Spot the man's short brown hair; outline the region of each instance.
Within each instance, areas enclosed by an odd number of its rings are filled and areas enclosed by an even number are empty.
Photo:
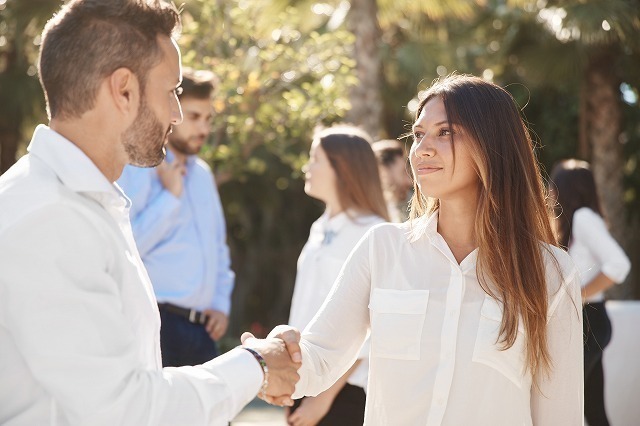
[[[183,79],[181,84],[182,92],[179,96],[181,100],[185,98],[209,99],[215,90],[218,83],[217,78],[213,72],[204,70],[196,70],[185,67],[182,71],[182,75]]]
[[[394,163],[397,158],[405,159],[405,151],[402,143],[395,139],[387,139],[383,140],[377,141],[372,144],[372,148],[380,164],[387,167]]]
[[[129,68],[138,79],[143,94],[148,71],[161,60],[161,50],[157,43],[157,35],[172,36],[179,32],[180,22],[179,14],[173,5],[159,0],[70,0],[46,25],[42,35],[39,64],[39,77],[44,90],[50,117],[78,117],[93,107],[101,81],[119,68]]]

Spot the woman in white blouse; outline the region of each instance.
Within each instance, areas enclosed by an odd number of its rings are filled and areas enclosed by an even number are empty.
[[[583,328],[586,338],[584,346],[584,374],[585,416],[590,426],[608,426],[604,400],[604,381],[602,361],[603,351],[611,339],[611,324],[604,305],[604,291],[615,284],[624,281],[630,269],[630,262],[623,250],[609,233],[602,216],[594,178],[588,163],[573,159],[560,162],[554,167],[551,177],[551,193],[556,201],[556,229],[560,246],[567,247],[579,271],[582,285],[583,315]]]
[[[570,257],[555,244],[544,193],[545,189],[533,153],[533,144],[510,93],[495,85],[472,76],[451,76],[438,81],[422,95],[413,126],[413,142],[409,156],[415,183],[411,220],[403,224],[384,224],[373,227],[355,247],[322,307],[304,331],[300,343],[303,361],[294,397],[317,394],[330,386],[351,367],[370,329],[370,364],[365,415],[365,425],[473,425],[477,426],[548,425],[582,425],[582,329],[578,278]]]
[[[312,225],[309,238],[300,255],[291,308],[289,324],[301,330],[305,328],[320,307],[336,279],[345,260],[356,244],[370,227],[388,220],[388,215],[375,156],[371,147],[371,139],[366,133],[352,126],[337,126],[316,132],[311,146],[309,162],[304,166],[305,178],[305,193],[323,202],[326,207],[324,214]],[[327,390],[314,397],[306,398],[296,402],[288,419],[289,424],[296,426],[330,425],[359,426],[363,424],[368,366],[368,345],[365,344],[356,362],[340,379]]]

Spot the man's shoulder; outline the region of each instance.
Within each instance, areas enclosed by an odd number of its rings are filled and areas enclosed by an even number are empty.
[[[0,209],[4,214],[8,211],[15,211],[18,215],[21,209],[33,204],[38,205],[50,203],[54,202],[62,197],[62,193],[63,185],[54,172],[37,158],[28,154],[23,157],[4,174],[0,178]]]
[[[204,176],[213,176],[213,173],[211,168],[209,164],[204,160],[198,157],[197,156],[194,162],[194,170],[196,170],[198,174],[200,174]]]
[[[54,210],[59,211],[75,211],[74,205],[79,204],[77,194],[66,187],[59,179],[55,173],[36,157],[26,155],[0,177],[0,234],[38,211]]]
[[[217,188],[214,175],[212,170],[209,164],[204,160],[198,157],[196,157],[191,170],[192,175],[197,181],[201,189],[203,184],[204,185],[212,190],[217,191]]]

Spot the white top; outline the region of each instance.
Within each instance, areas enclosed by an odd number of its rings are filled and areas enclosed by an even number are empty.
[[[106,179],[86,155],[73,144],[46,126],[38,126],[29,148],[29,153],[0,178],[0,402],[0,425],[226,425],[256,394],[262,383],[262,371],[251,354],[241,349],[236,349],[201,366],[162,369],[159,340],[160,319],[152,288],[133,241],[128,215],[128,201],[117,188]]]
[[[331,385],[352,363],[367,332],[371,328],[371,346],[369,380],[365,416],[365,425],[472,425],[476,426],[549,425],[583,425],[583,379],[582,326],[579,283],[573,262],[563,250],[541,245],[545,258],[549,296],[548,325],[548,345],[554,372],[548,377],[540,377],[540,393],[534,389],[531,372],[525,372],[525,336],[522,323],[516,343],[506,351],[496,344],[502,315],[500,303],[485,294],[479,285],[476,273],[477,249],[458,264],[443,238],[437,234],[437,213],[413,224],[423,231],[414,242],[409,235],[409,223],[377,225],[360,241],[346,262],[342,273],[320,311],[303,334],[302,345],[303,362],[294,397],[317,394]]]
[[[356,217],[352,212],[352,219],[344,212],[330,218],[326,212],[311,227],[309,238],[302,251],[298,260],[297,274],[292,301],[289,324],[301,330],[307,326],[322,304],[329,292],[350,252],[366,232],[374,225],[385,222],[383,218],[373,215]],[[350,384],[367,389],[368,356],[369,346],[366,342],[358,357],[361,361],[360,365],[354,370],[347,380]]]
[[[589,208],[584,207],[575,211],[573,218],[571,238],[568,250],[578,269],[583,287],[591,281],[598,275],[602,273],[616,283],[620,283],[624,281],[630,270],[631,264],[623,250],[610,234],[602,217]],[[600,292],[588,298],[586,302],[599,302],[604,300],[604,292]]]

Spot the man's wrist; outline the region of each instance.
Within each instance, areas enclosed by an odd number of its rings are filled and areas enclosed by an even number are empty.
[[[266,391],[268,386],[269,372],[267,364],[265,360],[259,352],[249,347],[242,346],[240,347],[244,349],[251,353],[254,357],[260,366],[262,370],[263,374],[263,380],[262,385],[258,394],[263,400],[266,396]]]

